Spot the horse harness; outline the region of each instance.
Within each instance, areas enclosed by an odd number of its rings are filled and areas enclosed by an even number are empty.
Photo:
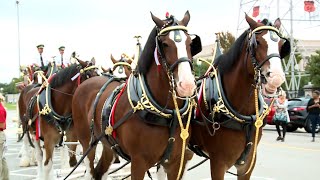
[[[158,34],[156,38],[156,53],[162,62],[161,64],[167,74],[171,89],[170,93],[172,94],[176,109],[168,109],[165,107],[161,107],[153,98],[151,93],[148,89],[144,75],[139,73],[132,74],[128,79],[127,82],[120,85],[116,88],[106,100],[103,107],[101,115],[101,129],[105,134],[105,136],[112,149],[120,156],[130,162],[130,158],[120,147],[114,131],[126,121],[134,114],[137,114],[143,122],[153,125],[168,127],[169,129],[169,137],[167,146],[159,164],[169,161],[175,139],[174,136],[179,125],[181,128],[181,138],[185,140],[189,137],[188,129],[192,113],[196,103],[195,103],[194,99],[186,98],[181,109],[177,108],[175,89],[175,83],[173,75],[173,72],[179,63],[184,62],[189,62],[192,67],[190,58],[179,58],[174,64],[169,65],[164,55],[162,44],[159,37],[165,35],[170,31],[180,31],[180,30],[187,31],[186,27],[178,25],[176,20],[171,16],[167,24],[165,26],[158,30]],[[128,100],[131,106],[131,110],[115,123],[113,123],[113,113],[118,100],[124,91],[127,90]],[[191,47],[193,50],[192,54],[198,54],[201,50],[201,39],[197,36]],[[103,86],[105,87],[113,81],[111,79]],[[177,37],[181,34],[175,32],[175,36]],[[181,157],[184,158],[184,149]],[[169,24],[173,24],[167,28]],[[182,127],[186,124],[186,128]],[[95,107],[97,99],[94,104]],[[100,94],[101,90],[97,93]]]
[[[286,40],[281,49],[280,54],[269,54],[263,61],[259,63],[255,55],[255,49],[257,46],[256,37],[256,33],[259,33],[263,30],[268,30],[274,32],[279,36],[279,30],[271,26],[261,26],[248,33],[248,38],[249,44],[246,57],[250,55],[252,63],[254,67],[254,80],[255,84],[253,84],[255,97],[255,115],[242,115],[232,108],[232,106],[228,101],[224,92],[220,72],[215,67],[210,64],[212,69],[206,76],[208,77],[202,81],[200,93],[199,102],[203,101],[206,109],[210,111],[208,119],[201,110],[199,104],[197,111],[198,115],[193,123],[195,123],[206,126],[209,133],[212,137],[221,126],[232,129],[245,131],[246,137],[246,145],[244,150],[235,164],[244,165],[252,146],[254,147],[254,154],[249,168],[245,174],[247,174],[252,168],[255,157],[257,146],[258,135],[260,127],[264,125],[263,120],[270,111],[270,107],[273,105],[273,100],[269,107],[264,101],[262,96],[259,92],[261,83],[266,83],[261,75],[261,68],[268,60],[274,57],[283,58],[290,53],[290,41]],[[209,159],[208,155],[202,151],[200,147],[192,143],[192,138],[188,147],[198,155]],[[256,130],[254,141],[252,137],[254,130]],[[201,117],[204,121],[199,121],[196,119]],[[210,129],[212,126],[213,132]]]
[[[69,96],[73,96],[73,94],[66,93],[58,90],[51,87],[50,83],[50,79],[54,77],[55,75],[54,73],[50,78],[43,83],[42,86],[39,91],[37,96],[36,96],[39,109],[39,115],[41,115],[45,117],[43,119],[47,121],[47,123],[54,125],[58,132],[65,135],[65,133],[70,127],[72,123],[72,114],[66,115],[67,116],[60,115],[55,111],[52,105],[51,99],[51,95],[52,91],[53,90],[65,95]],[[97,67],[93,65],[83,68],[79,65],[79,72],[71,79],[72,81],[76,79],[78,79],[78,86],[80,83],[81,75],[84,74],[88,79],[87,75],[88,76],[86,72]]]

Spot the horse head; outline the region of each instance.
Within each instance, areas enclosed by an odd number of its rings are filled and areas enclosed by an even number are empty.
[[[279,32],[279,29],[281,25],[281,22],[279,18],[275,20],[274,25],[267,20],[264,20],[260,23],[255,21],[246,14],[246,20],[250,26],[249,41],[249,49],[252,63],[247,63],[253,66],[254,72],[255,77],[262,77],[256,80],[261,81],[263,94],[267,96],[272,96],[276,95],[277,90],[285,80],[285,74],[282,67],[281,59],[288,55],[290,52],[290,42],[286,39],[281,36]]]
[[[132,71],[131,66],[132,61],[133,63],[134,56],[132,57],[130,57],[124,53],[120,56],[122,57],[118,60],[115,59],[111,53],[111,57],[110,57],[113,64],[112,73],[113,74],[118,77],[129,77]]]
[[[155,16],[151,13],[152,18],[157,28],[158,33],[156,39],[156,47],[155,54],[157,53],[158,57],[155,56],[156,64],[162,66],[166,72],[171,82],[171,86],[175,87],[175,89],[180,97],[188,97],[193,96],[196,88],[195,79],[193,74],[192,65],[192,56],[198,53],[192,51],[194,45],[192,40],[190,36],[187,31],[187,26],[191,17],[188,10],[181,21],[179,21],[173,16],[167,16],[167,20],[162,20]]]
[[[94,56],[90,61],[85,61],[81,60],[77,57],[75,52],[73,52],[71,56],[71,58],[75,59],[78,62],[81,69],[80,72],[81,78],[80,76],[81,81],[83,81],[90,78],[96,76],[98,76],[102,73],[98,70],[100,69],[95,65],[96,63]]]

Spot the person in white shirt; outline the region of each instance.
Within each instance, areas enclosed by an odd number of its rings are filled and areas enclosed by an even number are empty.
[[[65,48],[65,46],[61,46],[57,49],[59,50],[59,54],[56,56],[55,56],[54,60],[55,58],[55,62],[58,67],[64,68],[70,66],[70,61],[67,57],[66,59],[64,54]]]
[[[41,44],[37,46],[36,45],[39,55],[37,56],[36,57],[34,64],[39,67],[40,67],[41,70],[45,72],[46,72],[48,67],[48,62],[49,64],[48,60],[43,54],[44,45],[42,44]]]

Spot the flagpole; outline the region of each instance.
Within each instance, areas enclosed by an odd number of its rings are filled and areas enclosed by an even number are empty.
[[[19,12],[19,0],[16,0],[17,14],[17,29],[18,45],[18,79],[20,76],[20,71],[21,63],[20,48],[20,27]]]

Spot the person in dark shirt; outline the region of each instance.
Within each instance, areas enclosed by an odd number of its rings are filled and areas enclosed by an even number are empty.
[[[320,105],[319,98],[320,92],[316,90],[317,91],[314,91],[312,95],[314,97],[310,99],[307,106],[307,110],[309,113],[309,119],[311,120],[312,130],[312,142],[315,142],[315,131],[316,127],[320,120],[320,115],[319,117],[320,111]]]

